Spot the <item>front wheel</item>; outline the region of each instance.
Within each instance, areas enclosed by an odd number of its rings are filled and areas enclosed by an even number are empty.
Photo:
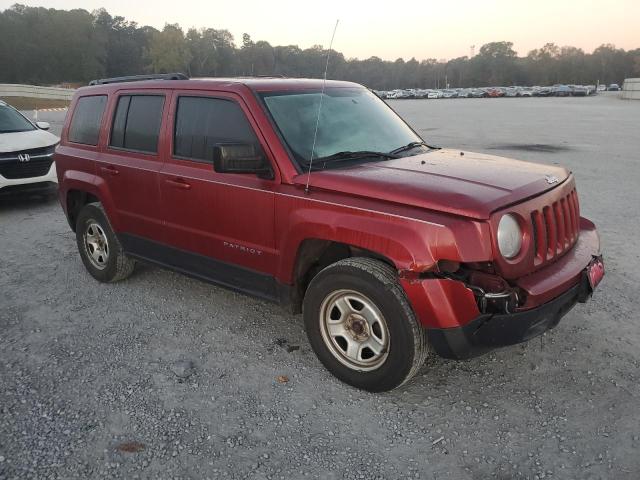
[[[391,390],[403,384],[415,375],[424,362],[428,352],[428,346],[425,331],[418,323],[411,307],[393,269],[384,263],[375,259],[355,257],[342,260],[322,270],[311,282],[305,295],[303,309],[306,331],[311,345],[323,365],[339,379],[355,387],[374,392]]]

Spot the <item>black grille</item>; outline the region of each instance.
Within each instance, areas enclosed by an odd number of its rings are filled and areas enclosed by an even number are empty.
[[[47,174],[53,161],[53,157],[46,157],[48,158],[32,159],[28,162],[10,161],[0,161],[0,174],[7,179],[15,179],[39,177]]]
[[[47,174],[53,162],[53,158],[54,146],[30,149],[7,153],[0,153],[0,175],[7,179],[20,179],[37,177],[42,176]],[[19,161],[18,155],[29,155],[29,161]]]

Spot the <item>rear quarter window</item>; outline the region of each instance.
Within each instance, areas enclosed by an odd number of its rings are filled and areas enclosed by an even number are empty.
[[[97,95],[95,96],[88,96],[79,98],[73,113],[68,135],[68,139],[70,142],[94,146],[98,144],[102,116],[104,112],[107,102],[107,95]]]

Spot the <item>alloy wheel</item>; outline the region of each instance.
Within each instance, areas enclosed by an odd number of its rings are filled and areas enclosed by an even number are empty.
[[[94,267],[100,270],[106,268],[109,257],[109,246],[106,234],[101,226],[95,222],[88,223],[84,233],[84,244],[88,259]]]

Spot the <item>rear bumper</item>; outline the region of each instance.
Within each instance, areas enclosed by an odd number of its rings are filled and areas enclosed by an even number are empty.
[[[511,314],[489,314],[481,315],[462,327],[441,329],[433,328],[427,329],[428,337],[433,348],[442,357],[454,359],[464,359],[480,355],[495,348],[524,342],[541,334],[557,325],[562,317],[567,313],[579,302],[583,303],[588,299],[592,292],[585,272],[581,278],[580,282],[558,297],[547,303],[535,308]]]

